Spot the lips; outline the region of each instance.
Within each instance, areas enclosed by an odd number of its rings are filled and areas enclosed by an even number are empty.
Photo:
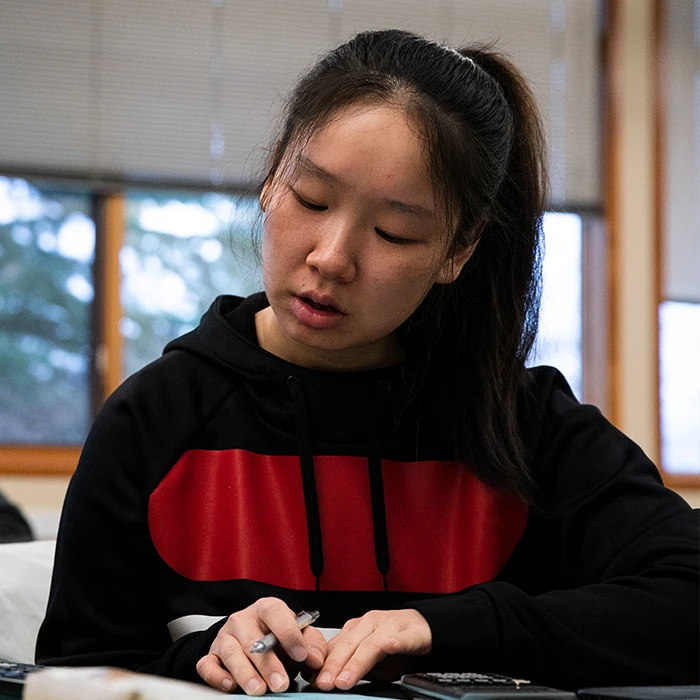
[[[314,292],[311,292],[306,294],[300,294],[299,297],[312,308],[316,310],[335,313],[345,313],[338,307],[337,303],[331,296]]]
[[[313,308],[320,311],[333,311],[337,312],[338,310],[334,306],[330,305],[320,304],[314,301],[308,297],[301,297],[305,302]]]
[[[340,309],[334,299],[327,295],[323,295],[313,292],[293,296],[291,303],[290,310],[302,326],[319,331],[326,331],[333,328],[338,328],[348,317],[344,310]]]

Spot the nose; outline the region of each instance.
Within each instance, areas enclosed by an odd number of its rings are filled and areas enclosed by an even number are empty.
[[[309,253],[306,259],[306,264],[317,270],[322,277],[336,281],[348,283],[355,279],[358,270],[357,253],[357,232],[352,225],[342,223],[331,230],[326,229],[320,232],[313,248]]]

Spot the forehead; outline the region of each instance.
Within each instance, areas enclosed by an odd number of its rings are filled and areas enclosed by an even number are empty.
[[[344,109],[332,116],[286,155],[287,166],[296,174],[327,180],[330,184],[369,181],[372,186],[404,191],[428,200],[431,205],[434,199],[424,138],[416,124],[397,106],[387,104],[371,105],[355,105]]]
[[[328,116],[319,123],[314,128],[309,141],[317,140],[330,134],[334,136],[347,131],[369,135],[374,132],[390,130],[419,146],[422,146],[422,131],[419,124],[407,114],[406,110],[397,104],[384,101],[375,102],[361,102],[348,105],[339,109]]]

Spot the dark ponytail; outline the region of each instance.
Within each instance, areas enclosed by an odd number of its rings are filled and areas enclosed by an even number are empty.
[[[451,339],[443,336],[441,361],[452,369],[453,404],[457,409],[456,420],[466,438],[461,450],[476,475],[486,483],[518,495],[528,501],[533,499],[533,482],[525,465],[524,446],[518,429],[517,399],[528,390],[525,362],[536,338],[539,310],[541,270],[541,228],[547,190],[545,139],[534,97],[518,69],[504,57],[483,47],[471,47],[460,50],[493,78],[503,93],[512,117],[511,145],[503,178],[480,234],[478,246],[456,283],[442,291],[453,298],[442,301],[451,311],[452,318],[443,320],[444,326],[453,331]]]
[[[545,148],[537,108],[523,77],[507,59],[483,47],[470,47],[457,51],[402,30],[363,32],[323,57],[300,82],[288,102],[285,120],[272,155],[267,177],[274,178],[289,149],[301,148],[314,132],[341,109],[357,102],[382,102],[397,105],[420,127],[435,189],[447,221],[455,223],[446,247],[453,254],[479,241],[474,253],[453,285],[436,285],[401,330],[406,344],[407,365],[415,363],[425,389],[446,384],[453,400],[444,403],[444,417],[454,441],[454,451],[484,483],[532,502],[534,492],[517,423],[517,402],[527,382],[524,363],[536,335],[539,300],[539,248],[545,193]]]

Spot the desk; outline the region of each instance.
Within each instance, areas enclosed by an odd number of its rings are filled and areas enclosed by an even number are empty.
[[[122,684],[118,689],[103,674],[100,683],[96,685],[84,677],[83,683],[68,682],[65,676],[56,678],[50,687],[55,688],[57,700],[91,700],[89,694],[93,690],[100,700],[128,700],[142,692],[145,699],[171,700],[176,694],[178,700],[186,697],[188,693],[199,699],[232,698],[243,700],[248,697],[238,693],[231,695],[211,689],[204,685],[198,685],[149,676],[140,676],[145,680],[137,682],[139,692],[135,693]],[[274,694],[270,693],[263,697],[274,700],[361,700],[361,697],[397,700],[406,700],[406,696],[402,691],[398,683],[380,683],[362,682],[348,691],[319,692],[312,689],[307,682],[300,679],[292,682],[289,690],[284,693]],[[15,692],[6,692],[0,688],[0,700],[18,700],[23,685],[18,684]],[[136,675],[125,671],[130,676]]]
[[[392,683],[380,683],[365,681],[361,681],[350,690],[325,692],[314,691],[305,680],[299,678],[291,683],[289,691],[277,694],[270,694],[271,699],[281,698],[303,700],[340,700],[344,699],[358,700],[362,697],[379,698],[389,698],[395,700],[406,700],[411,697],[404,692],[398,682]]]
[[[103,677],[98,685],[88,683],[82,684],[57,682],[50,688],[56,688],[55,700],[94,700],[115,700],[129,700],[135,697],[142,697],[146,700],[186,700],[191,697],[200,700],[213,700],[227,698],[246,700],[248,696],[241,693],[230,695],[201,685],[161,679],[155,684],[138,682],[138,687],[123,685],[116,687]],[[378,683],[363,681],[348,691],[319,692],[310,688],[308,683],[300,679],[292,682],[289,691],[277,694],[269,693],[263,697],[267,700],[359,700],[366,698],[397,700],[411,700],[415,696],[402,688],[398,683]],[[658,686],[652,687],[592,689],[580,691],[580,700],[700,700],[700,686]],[[0,700],[17,700],[19,693],[8,694],[0,690]],[[527,700],[527,689],[522,693]],[[513,700],[514,695],[508,694],[509,700]],[[125,671],[130,676],[136,675]]]

